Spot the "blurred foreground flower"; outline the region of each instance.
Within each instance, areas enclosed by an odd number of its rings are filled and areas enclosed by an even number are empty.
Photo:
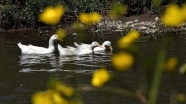
[[[61,95],[68,97],[72,96],[74,94],[75,90],[70,86],[57,80],[53,79],[51,79],[48,84],[50,89],[58,92],[62,94]]]
[[[173,4],[169,5],[166,9],[165,12],[161,18],[162,23],[167,26],[178,26],[182,24],[182,22],[183,24],[186,18],[186,12],[185,14],[186,10],[185,7],[182,8],[175,4]]]
[[[68,97],[72,96],[74,93],[74,89],[71,87],[67,85],[59,83],[57,83],[55,87],[55,90],[60,92],[64,95]]]
[[[186,64],[184,64],[180,67],[179,72],[181,74],[185,74],[186,72]]]
[[[99,13],[95,12],[91,12],[93,13],[81,13],[79,14],[79,18],[81,22],[87,25],[91,25],[96,23],[100,21],[102,17]]]
[[[134,59],[132,55],[126,52],[122,52],[117,54],[116,54],[111,57],[112,64],[114,65],[116,69],[120,71],[124,71],[131,67],[132,67],[133,63],[134,63]]]
[[[178,101],[183,103],[184,102],[186,101],[186,97],[185,94],[181,93],[180,92],[177,96]]]
[[[173,71],[176,67],[178,63],[178,59],[175,57],[170,57],[165,64],[164,68],[166,68],[164,70],[169,72]]]
[[[58,29],[56,32],[56,33],[61,41],[62,40],[66,37],[66,31],[62,29]]]
[[[63,98],[62,97],[60,94],[60,93],[50,90],[47,90],[49,91],[35,93],[32,97],[32,104],[68,104],[68,101]]]
[[[43,12],[39,15],[39,20],[47,24],[51,25],[55,25],[60,21],[62,16],[63,16],[64,12],[64,7],[62,5],[58,5],[54,7],[49,7],[45,8]]]
[[[85,27],[82,23],[76,22],[73,23],[73,28],[75,31],[76,32],[80,34],[84,32],[85,28]]]
[[[138,31],[134,30],[130,31],[127,35],[122,37],[118,42],[118,44],[117,44],[119,48],[127,48],[135,42],[136,42],[139,37],[140,37],[140,33]]]
[[[110,13],[109,13],[111,18],[115,19],[121,15],[125,14],[126,12],[127,14],[127,6],[125,5],[123,5],[119,3],[115,3],[111,8]]]
[[[94,72],[92,77],[91,84],[96,87],[100,87],[104,85],[102,84],[106,84],[104,83],[108,81],[110,77],[110,73],[104,68],[100,68],[100,69],[95,70],[95,72]]]

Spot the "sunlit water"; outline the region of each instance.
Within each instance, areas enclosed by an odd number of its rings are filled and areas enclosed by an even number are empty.
[[[77,86],[90,85],[91,76],[95,69],[102,67],[107,67],[111,73],[115,73],[110,61],[110,58],[113,53],[101,53],[92,55],[76,56],[61,56],[57,54],[39,55],[22,55],[18,47],[17,46],[17,42],[30,43],[35,45],[46,46],[48,39],[39,40],[43,38],[29,38],[25,33],[21,33],[16,37],[17,34],[1,34],[0,49],[0,104],[31,104],[31,95],[37,91],[46,90],[47,88],[47,81],[51,78],[56,78],[69,84],[73,86]],[[130,89],[137,90],[141,86],[140,82],[143,83],[145,74],[143,68],[144,60],[149,57],[154,56],[154,61],[157,53],[159,49],[159,40],[157,41],[151,41],[139,42],[139,49],[140,53],[138,55],[140,62],[136,64],[136,68],[120,74],[125,87],[129,87]],[[186,93],[185,86],[186,79],[184,75],[179,75],[177,71],[175,74],[165,74],[163,77],[162,83],[160,86],[160,88],[158,100],[159,104],[167,104],[171,102],[170,97],[180,92]],[[82,96],[86,104],[141,104],[137,99],[124,96],[117,94],[106,92],[97,92],[95,91],[91,92],[87,92],[82,92]],[[176,35],[171,35],[169,45],[167,50],[168,52],[168,57],[173,55],[178,56],[180,65],[186,62],[186,57],[185,55],[186,51],[186,36],[182,34]],[[116,49],[115,44],[117,39],[110,38],[104,37],[104,39],[97,39],[97,41],[102,42],[106,39],[110,40],[113,44],[114,51]]]

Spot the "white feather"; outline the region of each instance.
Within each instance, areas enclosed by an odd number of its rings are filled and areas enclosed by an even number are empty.
[[[20,49],[21,49],[21,53],[24,54],[46,54],[53,53],[55,49],[54,45],[54,41],[58,39],[58,36],[56,35],[52,35],[49,40],[49,44],[48,48],[41,47],[37,46],[34,46],[30,44],[28,45],[24,45],[19,42],[18,44],[17,44]]]

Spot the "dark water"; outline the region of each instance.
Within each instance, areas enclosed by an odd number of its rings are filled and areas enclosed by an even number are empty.
[[[14,33],[10,34],[0,34],[0,85],[0,104],[31,104],[31,97],[34,92],[47,89],[47,81],[51,78],[56,78],[65,82],[73,86],[77,86],[90,85],[91,76],[94,70],[102,66],[107,67],[110,71],[114,73],[110,63],[110,59],[111,53],[100,54],[80,56],[69,57],[59,56],[58,54],[40,55],[22,55],[19,49],[16,44],[20,41],[25,44],[29,43],[35,45],[42,46],[46,47],[48,40],[48,36],[40,36],[35,33]],[[132,90],[136,90],[141,87],[142,84],[146,82],[145,76],[146,74],[143,69],[144,60],[149,57],[155,58],[159,48],[159,40],[155,41],[154,40],[148,41],[139,42],[139,56],[138,60],[142,62],[137,63],[135,70],[130,70],[124,73],[121,73],[123,83]],[[166,72],[163,76],[162,82],[160,86],[160,90],[158,93],[158,104],[167,104],[172,101],[170,98],[180,92],[186,93],[186,77],[183,75],[179,75],[177,70],[175,73],[167,74]],[[138,99],[107,92],[88,92],[84,91],[82,94],[85,104],[140,104]],[[169,56],[178,56],[179,60],[179,65],[185,63],[186,59],[186,35],[179,33],[170,35],[170,40],[167,51]],[[118,37],[113,38],[108,36],[100,39],[98,37],[96,40],[101,43],[105,40],[109,40],[113,43],[113,48],[116,49],[115,44]],[[72,45],[74,39],[66,41],[68,45]],[[144,86],[143,90],[147,90]],[[89,44],[90,42],[93,40],[89,40]]]

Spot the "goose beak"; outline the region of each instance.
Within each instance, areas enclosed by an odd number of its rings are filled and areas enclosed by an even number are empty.
[[[112,46],[109,47],[112,53],[113,49]]]
[[[98,48],[99,47],[103,45],[98,44]]]
[[[63,41],[63,39],[61,38],[59,38],[56,40]]]

